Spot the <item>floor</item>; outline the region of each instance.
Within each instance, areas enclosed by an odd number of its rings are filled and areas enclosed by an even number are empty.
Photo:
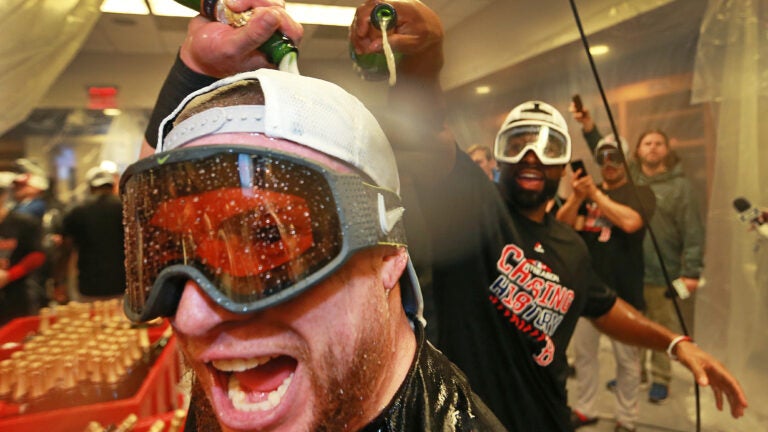
[[[695,392],[691,374],[681,365],[673,362],[673,379],[670,385],[670,397],[661,405],[649,403],[646,386],[641,392],[640,415],[637,425],[637,432],[661,431],[668,432],[685,432],[696,431]],[[751,430],[740,428],[746,425],[729,417],[726,413],[717,412],[712,392],[707,388],[701,388],[700,392],[701,400],[701,431],[712,432],[723,432],[737,430]],[[615,424],[613,413],[615,401],[614,395],[606,389],[600,392],[597,404],[600,420],[596,424],[579,428],[577,432],[613,432]],[[599,358],[600,364],[601,388],[605,388],[603,384],[614,377],[615,364],[610,343],[607,337],[603,336],[601,340]],[[572,379],[568,379],[568,394],[573,394],[576,381]]]

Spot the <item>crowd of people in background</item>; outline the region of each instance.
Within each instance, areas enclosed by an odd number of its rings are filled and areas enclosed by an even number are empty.
[[[93,167],[84,177],[84,182],[90,189],[82,201],[77,199],[65,204],[58,200],[52,189],[50,175],[35,161],[23,158],[16,161],[15,171],[0,172],[0,208],[2,219],[0,223],[0,237],[2,245],[2,260],[0,264],[0,315],[4,324],[17,317],[34,315],[43,307],[72,300],[85,301],[121,297],[125,290],[124,249],[121,202],[117,194],[118,171],[114,168]],[[113,167],[113,163],[106,161],[105,166]]]

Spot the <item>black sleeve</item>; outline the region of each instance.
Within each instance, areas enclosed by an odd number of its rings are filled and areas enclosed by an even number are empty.
[[[589,147],[591,153],[594,153],[598,143],[602,137],[602,135],[598,129],[596,125],[590,132],[583,132],[583,135]]]
[[[147,142],[151,147],[156,148],[158,139],[158,129],[164,118],[170,114],[181,102],[188,94],[214,83],[218,79],[206,75],[197,73],[186,66],[177,54],[176,59],[163,84],[152,112],[145,133],[145,138]]]

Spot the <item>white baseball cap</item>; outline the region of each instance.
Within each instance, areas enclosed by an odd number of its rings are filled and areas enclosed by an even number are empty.
[[[112,185],[116,183],[115,175],[116,173],[114,171],[105,169],[100,166],[92,168],[88,170],[85,177],[90,187],[98,187],[106,185]]]
[[[180,147],[188,142],[206,135],[237,132],[259,132],[270,137],[289,140],[341,160],[365,173],[379,186],[399,193],[399,177],[392,148],[376,119],[358,99],[333,83],[317,79],[271,69],[260,69],[255,71],[238,74],[216,82],[187,96],[172,114],[163,120],[159,128],[159,141],[156,147],[158,153]],[[166,124],[173,121],[176,117],[193,98],[241,80],[259,80],[266,101],[264,106],[253,105],[212,108],[183,121],[163,137]]]
[[[49,185],[49,182],[47,178],[41,175],[33,173],[20,173],[22,174],[17,174],[13,180],[13,184],[19,186],[29,186],[43,191],[48,189]]]
[[[0,173],[0,189],[5,189],[10,187],[17,176],[17,173],[12,172],[8,171],[3,171],[1,172]]]

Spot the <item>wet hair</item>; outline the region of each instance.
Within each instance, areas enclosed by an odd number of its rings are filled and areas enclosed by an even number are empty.
[[[255,80],[248,80],[246,81],[238,81],[205,94],[198,96],[190,101],[188,105],[184,108],[174,121],[175,125],[196,114],[214,107],[220,107],[240,105],[265,105],[265,99],[259,82]]]

